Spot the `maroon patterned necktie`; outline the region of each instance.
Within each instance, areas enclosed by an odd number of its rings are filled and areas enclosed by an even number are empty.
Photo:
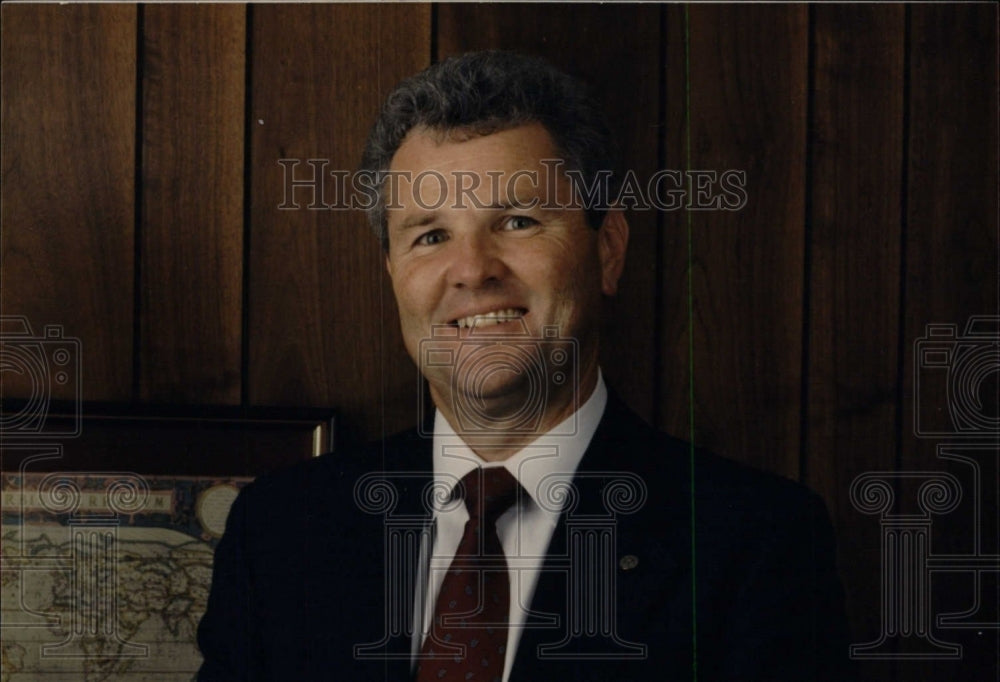
[[[497,534],[496,519],[514,503],[519,485],[515,478],[503,467],[472,470],[455,489],[463,496],[470,516],[454,558],[441,585],[430,630],[423,644],[416,674],[416,682],[501,682],[503,674],[508,634],[510,587],[508,566]]]

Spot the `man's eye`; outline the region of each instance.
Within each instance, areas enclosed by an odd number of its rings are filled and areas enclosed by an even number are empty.
[[[523,230],[532,227],[538,224],[536,220],[527,216],[511,216],[505,220],[502,226],[504,230],[512,230],[510,231]]]
[[[446,236],[443,230],[433,230],[419,236],[415,242],[416,245],[436,245],[446,240]]]

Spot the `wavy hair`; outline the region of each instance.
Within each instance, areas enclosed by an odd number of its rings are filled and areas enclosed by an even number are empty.
[[[588,193],[587,218],[593,229],[599,228],[619,182],[615,161],[615,147],[603,114],[588,86],[539,58],[512,52],[491,50],[463,54],[438,63],[403,81],[388,95],[367,139],[360,170],[374,179],[373,185],[378,197],[366,211],[369,222],[384,249],[388,248],[387,219],[384,197],[386,175],[394,155],[412,128],[423,127],[446,133],[459,132],[474,136],[482,136],[536,122],[544,126],[550,135],[567,170],[574,171],[588,187],[596,188],[596,194]],[[599,173],[606,175],[604,183],[598,181]]]

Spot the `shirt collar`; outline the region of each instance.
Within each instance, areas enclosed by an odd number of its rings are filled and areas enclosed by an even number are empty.
[[[502,462],[485,462],[463,441],[440,411],[436,411],[434,424],[433,447],[434,479],[450,487],[476,467],[504,466],[518,481],[538,508],[556,517],[561,512],[567,498],[553,489],[553,484],[567,483],[571,481],[600,421],[607,403],[607,389],[599,369],[595,389],[579,409],[558,425]]]

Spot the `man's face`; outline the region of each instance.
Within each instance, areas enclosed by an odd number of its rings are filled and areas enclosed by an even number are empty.
[[[451,136],[423,128],[411,131],[392,159],[395,186],[387,189],[389,247],[387,265],[400,311],[402,331],[407,350],[425,373],[438,408],[454,399],[451,386],[460,392],[475,386],[475,398],[487,409],[490,404],[516,406],[527,390],[524,373],[498,371],[468,381],[453,375],[453,366],[428,367],[420,358],[420,342],[431,337],[433,325],[452,325],[457,344],[471,335],[524,334],[541,339],[544,327],[557,326],[560,337],[575,339],[581,389],[596,381],[600,293],[613,294],[622,265],[627,232],[623,217],[615,211],[598,232],[588,225],[583,209],[574,202],[569,180],[552,162],[558,156],[549,133],[538,123],[477,137]],[[557,402],[567,387],[549,387],[551,398]]]

